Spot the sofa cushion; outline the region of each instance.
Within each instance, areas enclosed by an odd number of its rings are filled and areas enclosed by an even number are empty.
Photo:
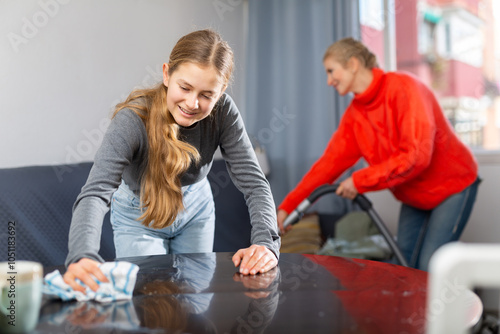
[[[216,159],[213,163],[211,170],[208,176],[214,197],[216,216],[214,244],[214,252],[234,252],[242,248],[250,247],[250,239],[251,227],[248,209],[243,195],[236,187],[231,180],[227,170],[225,161],[221,159]]]
[[[15,222],[15,260],[34,260],[40,262],[45,266],[59,265],[64,263],[68,250],[68,236],[74,202],[88,176],[92,163],[86,162],[72,165],[44,166],[35,166],[4,169],[0,169],[0,221],[3,227],[0,231],[1,240],[7,240],[7,225],[11,222]],[[106,215],[103,227],[100,255],[105,259],[114,259],[115,255],[111,227],[109,223],[109,215]],[[4,251],[0,253],[0,260],[5,261],[8,252]]]
[[[92,166],[91,161],[72,165],[38,166],[0,169],[0,221],[3,226],[0,231],[0,240],[7,240],[8,222],[15,222],[15,260],[32,260],[40,262],[45,266],[59,265],[64,263],[68,250],[68,237],[73,205],[85,182]],[[208,176],[214,196],[216,215],[214,251],[219,252],[226,251],[231,252],[250,246],[250,237],[251,225],[247,206],[242,193],[232,183],[223,160],[215,160]],[[107,213],[104,220],[99,254],[106,260],[113,260],[115,256],[112,227]],[[0,261],[7,261],[7,250],[0,252]]]

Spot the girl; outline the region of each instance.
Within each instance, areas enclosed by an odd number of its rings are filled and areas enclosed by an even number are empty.
[[[477,164],[469,149],[458,139],[445,117],[433,93],[422,83],[411,75],[403,73],[385,73],[377,67],[376,57],[361,43],[351,38],[346,38],[335,43],[328,48],[322,61],[327,72],[328,84],[336,89],[341,96],[353,92],[354,98],[344,114],[337,130],[331,139],[323,155],[312,167],[297,186],[280,204],[278,214],[278,224],[283,233],[283,223],[288,214],[318,186],[335,181],[342,173],[363,156],[369,167],[357,171],[339,185],[336,194],[353,200],[357,194],[388,188],[402,203],[398,227],[398,243],[411,266],[426,270],[431,256],[436,249],[447,242],[458,240],[467,222],[475,200],[478,183]]]
[[[213,161],[214,153],[219,146],[234,181],[244,194],[248,205],[252,224],[251,247],[239,250],[232,259],[242,274],[253,274],[266,272],[277,265],[280,244],[276,223],[276,213],[269,185],[259,166],[236,105],[225,92],[233,70],[233,54],[231,48],[213,30],[200,30],[182,37],[173,48],[169,61],[163,65],[163,82],[154,88],[138,90],[131,93],[124,103],[118,104],[111,123],[96,156],[88,179],[75,203],[69,237],[69,253],[66,260],[67,270],[63,278],[74,290],[85,291],[74,279],[78,279],[95,291],[98,287],[91,276],[103,281],[107,281],[98,268],[99,262],[104,260],[98,255],[100,234],[104,215],[110,206],[117,258],[158,254],[212,252],[215,216],[213,198],[207,176]]]

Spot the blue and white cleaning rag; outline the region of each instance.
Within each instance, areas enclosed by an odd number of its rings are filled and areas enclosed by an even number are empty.
[[[43,290],[44,293],[55,298],[60,298],[64,301],[74,300],[83,301],[93,300],[104,303],[119,300],[124,300],[131,299],[135,285],[137,274],[139,267],[135,264],[124,261],[116,261],[114,262],[106,262],[99,265],[99,267],[103,273],[108,279],[109,282],[100,282],[96,280],[99,286],[98,290],[95,292],[78,280],[76,281],[86,288],[85,294],[81,292],[73,290],[69,285],[64,282],[63,277],[58,269],[45,276]]]

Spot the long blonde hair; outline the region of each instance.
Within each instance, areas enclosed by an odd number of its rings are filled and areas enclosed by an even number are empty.
[[[369,69],[375,68],[379,67],[376,56],[362,43],[350,37],[339,40],[336,42],[329,46],[324,55],[323,60],[324,62],[327,58],[332,57],[342,65],[345,67],[348,61],[353,57],[357,58],[363,66]]]
[[[162,83],[153,88],[134,90],[125,101],[117,105],[114,115],[124,108],[128,108],[132,110],[144,121],[148,139],[148,149],[147,164],[141,182],[141,203],[144,211],[140,219],[143,225],[158,229],[166,227],[172,224],[180,212],[184,209],[180,178],[187,170],[192,162],[198,162],[200,158],[199,152],[191,145],[179,140],[179,127],[167,107],[166,99],[167,95],[167,87]],[[196,31],[182,37],[175,45],[170,55],[168,75],[172,75],[180,65],[187,62],[206,67],[211,66],[216,70],[223,84],[227,85],[231,77],[234,64],[233,53],[229,45],[215,31],[209,29]]]
[[[188,326],[189,313],[193,311],[185,304],[180,301],[178,295],[183,292],[181,288],[177,286],[175,282],[155,280],[156,281],[148,282],[138,290],[138,294],[143,296],[139,301],[138,305],[139,309],[142,313],[142,319],[144,324],[147,328],[156,329],[158,328],[167,329],[171,332],[184,332]]]

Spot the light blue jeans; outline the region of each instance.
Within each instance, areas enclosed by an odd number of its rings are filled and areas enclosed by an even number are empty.
[[[474,183],[459,193],[450,196],[434,209],[430,210],[421,210],[405,204],[402,205],[399,218],[397,240],[403,254],[411,267],[427,271],[430,258],[437,249],[448,242],[457,241],[460,237],[465,227],[471,213],[476,198],[478,186],[480,182],[479,177]]]
[[[183,195],[184,211],[180,212],[174,222],[169,226],[162,229],[155,229],[144,226],[138,219],[142,214],[140,206],[140,198],[131,191],[127,185],[123,182],[113,196],[111,206],[111,214],[110,219],[113,229],[116,258],[151,255],[189,253],[205,253],[213,251],[213,246],[215,222],[215,210],[212,192],[208,180],[206,179],[182,188]]]

